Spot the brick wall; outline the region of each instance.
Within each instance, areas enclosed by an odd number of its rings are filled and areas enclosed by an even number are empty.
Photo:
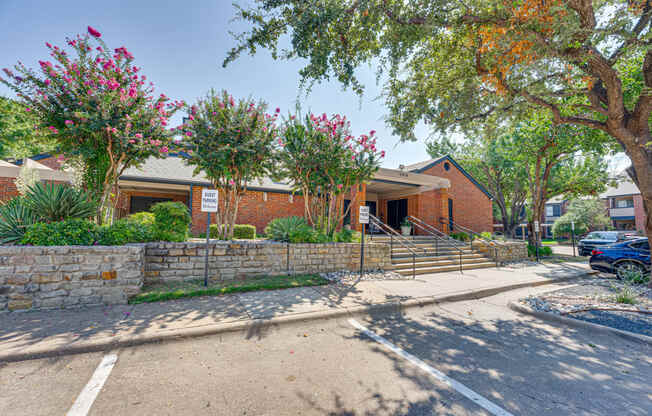
[[[356,243],[294,244],[271,242],[211,242],[209,246],[209,279],[217,281],[240,279],[252,276],[329,272],[346,270],[353,271],[359,270],[360,244]],[[205,253],[205,243],[147,243],[145,258],[145,282],[157,282],[202,279],[204,275]],[[383,270],[391,267],[389,245],[374,243],[365,245],[365,270]]]
[[[0,311],[49,308],[73,307],[83,305],[110,304],[125,304],[129,296],[138,293],[142,284],[144,265],[144,246],[140,246],[90,247],[83,246],[65,247],[0,247]]]
[[[647,218],[644,207],[643,202],[642,196],[639,194],[633,196],[634,209],[635,219],[635,229],[643,232],[644,234],[646,231],[646,224]]]
[[[0,177],[0,202],[8,201],[19,194],[15,185],[15,178],[9,177]]]
[[[247,191],[243,196],[240,202],[236,222],[238,224],[250,224],[255,226],[258,234],[262,234],[267,224],[273,219],[281,217],[298,216],[304,216],[304,202],[302,196],[285,193],[253,191]],[[198,186],[193,186],[192,195],[192,233],[196,234],[205,232],[207,215],[201,211],[201,201],[202,187]],[[212,224],[215,220],[214,214],[212,216]]]
[[[450,167],[448,171],[444,169],[445,160],[421,173],[447,178],[451,181],[451,186],[448,190],[448,198],[452,199],[453,203],[453,220],[460,225],[471,229],[476,232],[492,231],[493,226],[492,221],[492,202],[487,195],[483,192],[460,171],[453,164],[449,164]],[[442,212],[448,213],[447,202]]]

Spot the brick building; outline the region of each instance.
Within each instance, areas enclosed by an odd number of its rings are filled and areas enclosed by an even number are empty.
[[[412,215],[446,232],[449,218],[477,232],[492,231],[492,206],[491,195],[453,159],[447,156],[398,169],[381,168],[370,182],[359,187],[345,203],[354,202],[347,220],[355,230],[360,227],[357,221],[358,206],[363,203],[370,207],[370,212],[392,227],[398,229],[404,217]],[[193,175],[194,168],[185,164],[183,159],[174,154],[164,159],[149,158],[139,169],[130,168],[120,177],[119,186],[118,216],[125,216],[135,212],[147,210],[153,203],[172,200],[188,204],[192,217],[192,232],[196,234],[205,230],[207,214],[200,212],[202,188],[210,187],[210,181],[201,173]],[[304,214],[304,203],[302,195],[293,193],[289,184],[266,179],[251,183],[239,206],[237,224],[253,224],[261,234],[268,222],[275,218]],[[4,178],[0,171],[0,199],[6,200],[14,194],[11,187],[19,168],[10,166],[15,176]],[[41,155],[32,159],[60,174],[65,172],[53,170],[60,167],[60,162],[55,156]]]

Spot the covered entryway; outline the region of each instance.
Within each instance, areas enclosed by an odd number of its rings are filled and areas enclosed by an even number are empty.
[[[405,198],[401,199],[387,201],[387,224],[391,227],[395,229],[399,229],[400,225],[403,220],[408,214],[408,200]]]

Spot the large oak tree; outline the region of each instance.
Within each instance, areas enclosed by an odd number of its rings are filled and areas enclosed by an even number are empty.
[[[260,47],[270,49],[275,57],[286,59],[303,58],[306,63],[300,74],[307,83],[335,78],[360,93],[364,89],[356,76],[356,69],[366,63],[375,66],[385,80],[385,97],[389,110],[388,118],[396,133],[406,140],[414,140],[413,127],[422,120],[443,132],[455,127],[470,128],[487,118],[503,120],[533,109],[549,111],[556,124],[573,124],[603,131],[619,143],[632,162],[630,175],[641,190],[648,218],[647,233],[652,238],[652,155],[650,127],[652,108],[652,42],[651,30],[652,0],[468,0],[339,0],[317,1],[295,0],[257,0],[251,8],[238,8],[239,17],[251,23],[252,29],[238,38],[239,42],[226,59],[225,65],[244,51],[255,53]]]

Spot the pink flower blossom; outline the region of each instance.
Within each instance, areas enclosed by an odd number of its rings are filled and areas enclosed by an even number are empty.
[[[280,111],[280,108],[277,107],[275,110],[276,113],[280,113],[281,109]]]
[[[193,136],[192,135],[192,132],[188,131],[184,134],[189,137]]]
[[[53,126],[48,126],[48,130],[49,129],[55,134],[59,133],[58,132],[58,130]]]
[[[163,153],[167,153],[169,150],[167,146],[164,146],[160,148],[160,152]]]
[[[30,112],[31,110],[31,108],[27,107],[26,106],[25,111]]]
[[[45,80],[45,85],[48,86],[51,84],[51,81],[48,79]]]
[[[101,37],[101,33],[92,27],[90,26],[89,25],[87,29],[89,34],[97,38]]]
[[[136,133],[135,136],[137,138],[142,139],[143,137],[144,136],[140,133]]]
[[[190,120],[195,120],[195,117],[191,114],[189,117]]]
[[[131,139],[130,138],[129,143],[133,144],[137,142],[133,139]]]
[[[52,45],[48,42],[45,43],[48,48],[52,48]]]
[[[375,130],[371,130],[369,134],[371,136],[372,136],[377,132]]]
[[[233,186],[234,184],[235,186],[235,183],[233,179],[230,179],[229,181],[229,185]]]
[[[70,126],[74,124],[73,121],[69,120],[65,120],[65,124],[68,126]]]
[[[344,187],[343,186],[342,184],[338,184],[337,187],[338,190],[340,190]]]
[[[382,158],[386,157],[385,156],[385,151],[383,151],[385,150],[381,151],[380,156]]]

